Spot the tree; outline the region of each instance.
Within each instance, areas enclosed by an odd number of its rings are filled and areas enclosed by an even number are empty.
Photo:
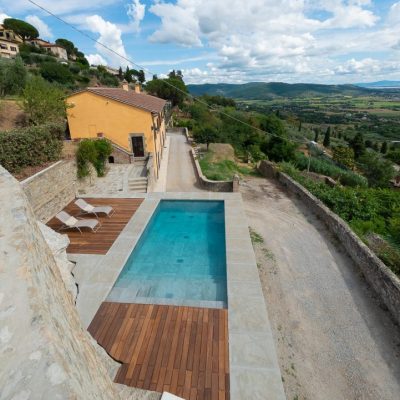
[[[390,150],[387,155],[386,158],[399,165],[400,165],[400,149],[392,149],[394,150]]]
[[[364,175],[368,179],[369,186],[374,187],[380,187],[384,188],[389,186],[390,180],[394,177],[395,173],[394,167],[390,161],[382,159],[377,153],[371,152],[360,157],[359,162]]]
[[[24,41],[28,39],[34,39],[39,37],[39,33],[37,29],[32,25],[24,21],[17,19],[11,18],[7,18],[3,20],[3,25],[5,29],[8,29],[14,31],[14,33],[18,34]]]
[[[356,160],[362,156],[365,152],[366,150],[363,136],[361,132],[357,132],[355,136],[349,143],[354,152],[354,156]]]
[[[282,137],[286,135],[286,132],[285,127],[281,119],[279,119],[276,115],[272,114],[270,114],[262,117],[260,121],[260,128],[264,131],[271,134],[277,135]]]
[[[74,43],[68,40],[63,38],[59,38],[54,42],[58,45],[64,48],[67,52],[68,58],[71,58],[72,56],[76,56],[76,50]]]
[[[31,122],[35,125],[39,125],[48,122],[57,122],[65,119],[66,115],[66,105],[64,99],[64,94],[61,90],[47,82],[41,77],[37,76],[33,76],[27,83],[22,95],[23,99],[22,104],[24,110],[28,115]]]
[[[208,125],[200,125],[202,126],[197,126],[193,131],[193,135],[195,140],[199,143],[203,143],[207,145],[207,150],[208,152],[210,142],[211,143],[215,143],[218,139],[219,135],[218,132],[214,126]]]
[[[123,71],[121,66],[119,67],[118,76],[121,81],[125,78],[124,77]]]
[[[299,122],[298,131],[301,132],[302,128],[302,122],[301,121]]]
[[[268,141],[262,144],[261,147],[261,151],[268,156],[269,159],[276,162],[287,161],[291,161],[295,159],[295,151],[297,146],[293,143],[282,137],[274,136]]]
[[[146,90],[151,94],[164,99],[171,101],[173,106],[181,106],[185,97],[185,93],[187,93],[187,89],[185,84],[182,80],[174,78],[170,78],[166,79],[154,79],[146,84]]]
[[[138,81],[142,84],[146,81],[145,74],[143,70],[139,70],[137,75]]]
[[[314,130],[315,135],[314,136],[314,142],[318,143],[319,135],[319,130],[320,129],[316,128]]]
[[[181,70],[176,70],[178,71],[172,70],[168,75],[169,78],[173,79],[177,79],[183,81],[183,75]]]
[[[134,82],[137,80],[134,77],[134,70],[129,69],[128,65],[126,68],[126,70],[124,76],[125,80],[129,83]]]
[[[0,94],[3,95],[11,94],[15,94],[19,95],[22,91],[25,86],[27,74],[26,68],[25,68],[20,56],[17,56],[15,60],[8,62],[4,67],[0,68]]]
[[[354,153],[353,149],[348,147],[342,146],[338,146],[333,148],[333,160],[342,165],[348,168],[353,169],[354,167]]]
[[[323,144],[324,147],[329,147],[330,145],[330,138],[331,132],[331,128],[330,125],[327,129],[327,130],[324,137]]]
[[[54,62],[43,62],[40,67],[40,72],[41,76],[50,82],[57,82],[61,84],[65,84],[72,83],[74,80],[73,76],[67,66],[65,65]]]
[[[386,154],[388,150],[388,145],[386,141],[384,141],[381,146],[380,152],[383,154]]]

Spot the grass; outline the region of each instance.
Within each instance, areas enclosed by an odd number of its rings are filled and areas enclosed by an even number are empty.
[[[254,175],[258,175],[257,171],[252,167],[239,166],[236,162],[229,160],[224,160],[217,162],[212,162],[212,152],[208,151],[199,161],[201,168],[203,173],[208,179],[216,181],[221,181],[232,180],[234,175],[238,174],[242,176]]]
[[[249,229],[250,233],[251,240],[253,244],[260,244],[264,243],[264,240],[260,234],[259,234],[250,227]]]

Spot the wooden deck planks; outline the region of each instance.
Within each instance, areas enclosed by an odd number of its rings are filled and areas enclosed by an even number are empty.
[[[87,229],[83,230],[81,235],[77,229],[64,230],[60,232],[67,234],[70,240],[70,244],[67,249],[67,253],[84,254],[98,254],[102,255],[106,254],[128,222],[142,203],[143,199],[90,198],[85,200],[89,203],[95,206],[101,206],[110,205],[115,209],[115,213],[109,218],[103,215],[98,218],[102,225],[100,229],[95,233]],[[74,216],[79,215],[79,210],[72,200],[63,210]],[[53,218],[46,224],[53,229],[57,230],[61,227],[61,223],[57,219]],[[96,215],[81,215],[80,218],[96,218]]]
[[[227,309],[215,309],[158,305],[149,305],[103,302],[88,329],[91,334],[110,355],[123,363],[116,377],[116,382],[139,388],[161,392],[167,391],[190,400],[212,399],[211,400],[229,399],[229,369],[228,350]]]

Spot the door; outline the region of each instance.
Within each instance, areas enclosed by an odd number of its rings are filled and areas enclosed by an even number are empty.
[[[135,157],[144,157],[144,147],[143,136],[131,136],[132,146],[132,150],[134,154]]]

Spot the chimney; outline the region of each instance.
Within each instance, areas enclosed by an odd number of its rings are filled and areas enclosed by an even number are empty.
[[[141,85],[139,83],[135,83],[135,93],[141,93]]]
[[[124,79],[122,82],[122,89],[125,91],[129,91],[129,86],[128,82]]]

